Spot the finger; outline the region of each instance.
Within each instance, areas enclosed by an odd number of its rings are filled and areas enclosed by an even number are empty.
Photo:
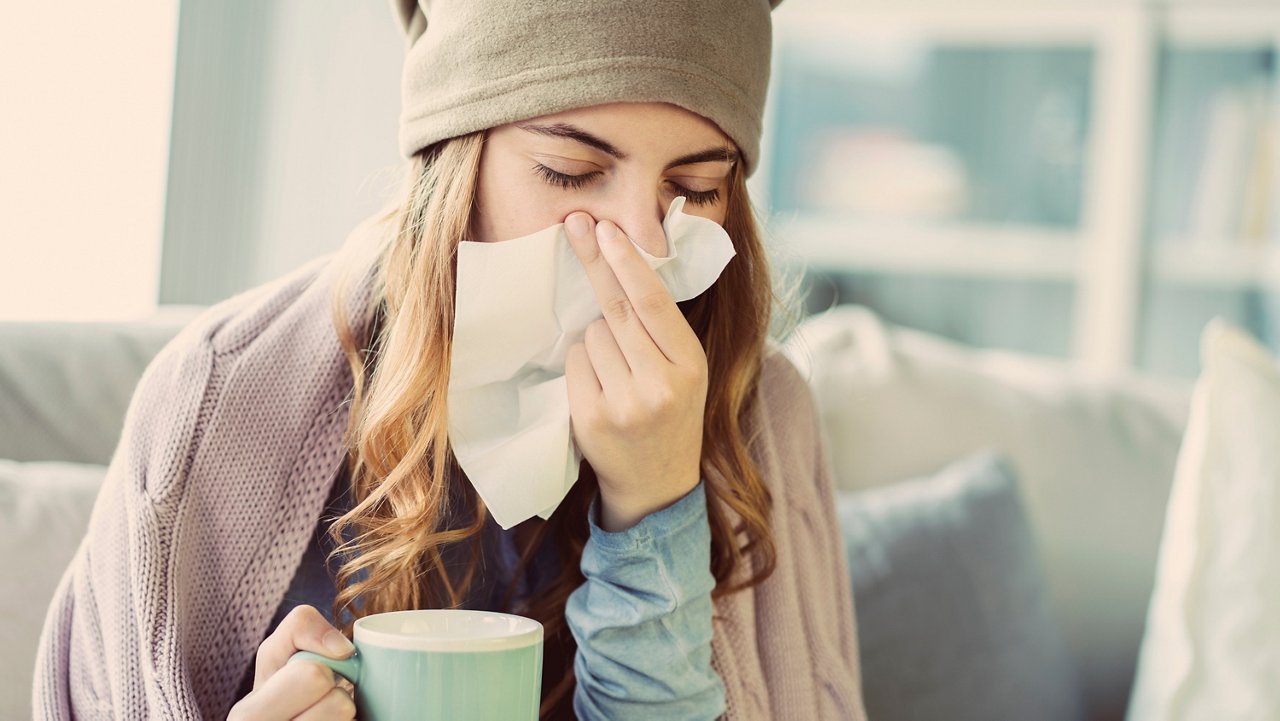
[[[632,372],[606,321],[598,319],[589,324],[585,332],[584,342],[591,365],[595,371],[599,383],[605,396],[609,397],[611,388],[618,391],[631,381]]]
[[[329,721],[354,719],[357,710],[353,700],[344,689],[335,687],[320,700],[302,713],[295,717],[295,721]]]
[[[339,687],[345,691],[350,696],[354,697],[355,687],[351,682],[341,675],[335,674],[335,681]]]
[[[238,706],[243,710],[242,717],[270,721],[291,719],[305,711],[335,689],[334,673],[326,667],[313,661],[298,661],[287,665],[274,674],[242,700]]]
[[[632,371],[639,374],[658,367],[660,363],[667,360],[640,320],[631,302],[602,251],[602,244],[597,241],[594,230],[599,227],[586,213],[573,213],[566,221],[566,231],[584,268],[603,315]],[[586,231],[579,229],[574,221],[578,216],[589,220]],[[620,242],[630,244],[624,237]]]
[[[283,619],[274,632],[260,644],[257,654],[255,670],[255,689],[274,674],[284,668],[290,657],[298,650],[305,650],[336,659],[349,657],[354,648],[341,632],[336,629],[312,606],[303,604],[296,607]]]
[[[692,343],[699,341],[660,277],[648,264],[620,228],[606,220],[597,225],[601,251],[619,285],[625,293],[638,318],[652,341],[667,359],[674,363],[683,364],[693,360],[693,354],[689,352]],[[615,234],[610,237],[611,229]]]

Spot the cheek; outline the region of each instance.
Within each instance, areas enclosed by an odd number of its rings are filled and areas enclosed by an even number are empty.
[[[540,179],[516,157],[503,157],[496,153],[482,158],[480,173],[477,179],[477,206],[475,215],[478,225],[475,240],[493,242],[521,237],[559,223],[574,208],[560,208],[565,202],[564,195]]]
[[[687,202],[684,209],[685,213],[698,216],[715,222],[723,227],[726,221],[727,215],[727,208],[725,203],[721,202],[713,206],[706,206],[705,209],[695,209],[691,210],[690,206]]]
[[[574,209],[567,208],[560,212],[560,200],[526,182],[508,182],[491,186],[491,191],[481,198],[477,213],[482,219],[482,227],[487,228],[486,237],[480,239],[490,242],[507,240],[524,236],[563,222],[564,217]]]

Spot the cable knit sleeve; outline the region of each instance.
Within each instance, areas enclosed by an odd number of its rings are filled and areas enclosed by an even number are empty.
[[[776,572],[759,591],[756,624],[770,623],[771,629],[757,628],[757,639],[767,634],[785,644],[784,649],[766,649],[765,675],[768,686],[771,717],[865,721],[866,715],[861,686],[861,665],[853,592],[844,545],[835,507],[835,478],[829,437],[818,406],[815,390],[784,353],[776,352],[767,357],[763,378],[766,451],[762,455],[762,466],[771,476],[777,499],[772,520],[779,556]]]
[[[94,505],[85,537],[60,581],[48,610],[38,645],[32,694],[34,718],[54,720],[197,716],[190,696],[183,687],[160,687],[151,667],[157,655],[169,650],[156,647],[150,634],[139,632],[166,611],[169,598],[155,584],[158,569],[164,565],[166,540],[155,519],[164,511],[152,502],[165,493],[184,470],[187,452],[194,443],[196,421],[207,390],[212,352],[199,338],[192,346],[172,342],[149,363],[131,397],[118,447],[112,457]]]
[[[841,658],[845,665],[843,674],[834,679],[826,679],[826,689],[832,701],[850,706],[839,713],[850,721],[865,721],[866,715],[863,698],[859,641],[854,600],[842,533],[836,513],[835,485],[826,432],[815,413],[814,442],[815,483],[818,500],[817,537],[822,541],[816,545],[814,562],[826,565],[815,569],[816,577],[827,581],[831,595],[829,600],[836,612],[838,645]]]
[[[695,488],[672,505],[650,514],[632,527],[619,532],[607,532],[598,527],[599,495],[593,500],[588,513],[590,533],[580,564],[586,580],[566,601],[566,621],[579,645],[574,665],[577,682],[573,706],[579,719],[717,719],[725,710],[725,687],[711,665],[713,575],[710,569],[710,529],[706,510],[705,481],[701,479]]]

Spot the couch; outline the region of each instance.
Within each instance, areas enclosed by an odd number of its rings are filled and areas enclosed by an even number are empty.
[[[950,704],[952,718],[979,717],[977,702],[965,713],[965,700],[1031,693],[1047,685],[1078,697],[1061,705],[1060,718],[1121,719],[1133,677],[1169,486],[1189,400],[1190,384],[1139,377],[1091,377],[1066,362],[966,347],[920,332],[890,326],[867,308],[840,306],[808,319],[786,344],[786,352],[812,385],[835,475],[851,568],[862,636],[869,645],[863,669],[864,690],[883,712],[871,718],[931,718],[921,705],[908,711],[908,698]],[[0,719],[28,716],[35,646],[48,600],[82,537],[101,477],[113,453],[132,390],[150,359],[201,307],[171,307],[145,320],[116,323],[0,323],[0,522],[15,553],[22,594],[0,594],[0,638],[9,652],[0,663]],[[1069,685],[1042,678],[1030,684],[968,675],[957,676],[953,669],[1035,667],[1071,680]],[[947,560],[958,540],[983,536],[974,551],[988,567],[981,580]],[[1010,620],[975,626],[969,610],[985,604]],[[967,476],[987,477],[967,487],[966,513],[947,512]],[[1038,654],[1032,662],[991,657],[1019,645]],[[950,697],[934,692],[939,672],[963,684]],[[1017,587],[993,600],[1014,565],[1020,568]],[[947,590],[933,593],[929,584],[950,568]],[[952,659],[927,674],[918,659]],[[990,536],[995,517],[1014,535]],[[904,589],[925,605],[901,604]],[[919,623],[910,613],[928,614],[934,623]]]

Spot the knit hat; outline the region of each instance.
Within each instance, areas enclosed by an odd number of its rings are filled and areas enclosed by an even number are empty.
[[[656,101],[671,103],[708,118],[738,145],[747,178],[757,164],[772,45],[771,12],[781,0],[404,0],[390,0],[407,39],[401,85],[402,104],[398,141],[405,158],[436,141],[528,118],[601,103]]]

